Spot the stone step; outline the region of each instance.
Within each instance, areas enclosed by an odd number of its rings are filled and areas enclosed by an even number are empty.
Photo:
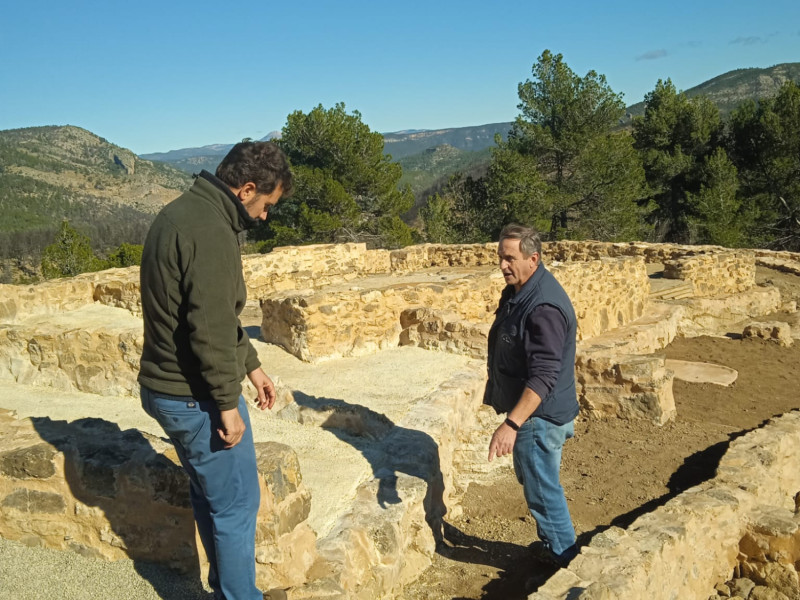
[[[674,280],[659,278],[653,278],[651,277],[649,281],[650,285],[649,299],[654,300],[669,300],[689,298],[694,297],[694,289],[692,283],[681,280]]]

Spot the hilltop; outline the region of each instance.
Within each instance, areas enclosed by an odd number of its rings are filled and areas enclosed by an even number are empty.
[[[779,64],[768,68],[746,68],[734,70],[720,75],[684,91],[689,98],[702,95],[707,97],[718,107],[723,118],[729,114],[745,100],[757,100],[775,95],[783,83],[789,80],[800,81],[800,62]],[[630,122],[633,117],[644,115],[645,103],[643,101],[632,105],[627,108],[626,122]]]
[[[117,245],[123,242],[140,243],[155,213],[190,185],[191,176],[171,166],[142,159],[129,150],[115,145],[89,131],[73,126],[47,126],[0,131],[0,258],[22,258],[38,254],[44,246],[50,243],[59,224],[66,219],[89,235],[99,248]]]

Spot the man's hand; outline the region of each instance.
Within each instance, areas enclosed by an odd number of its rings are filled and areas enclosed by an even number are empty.
[[[256,389],[257,393],[256,405],[263,411],[267,408],[271,409],[275,403],[276,395],[274,384],[260,367],[248,373],[248,377]]]
[[[217,429],[219,435],[223,442],[225,448],[231,448],[240,442],[246,429],[246,427],[237,407],[232,409],[220,411],[220,415],[221,427]]]
[[[490,463],[495,456],[500,457],[511,454],[516,440],[517,432],[508,425],[504,423],[497,428],[492,437],[490,442],[488,459]]]

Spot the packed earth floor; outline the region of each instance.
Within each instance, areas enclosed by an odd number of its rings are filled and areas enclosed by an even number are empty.
[[[714,476],[716,466],[731,440],[759,426],[772,417],[800,408],[800,342],[786,349],[770,342],[740,339],[735,334],[727,337],[678,338],[664,350],[667,358],[721,364],[738,370],[738,379],[731,387],[673,381],[677,418],[661,427],[642,421],[576,419],[575,437],[565,444],[562,463],[562,479],[580,545],[588,543],[592,536],[611,526],[626,527],[642,514],[650,512],[681,492]],[[554,568],[534,561],[527,546],[539,538],[509,460],[489,485],[471,484],[463,501],[463,516],[447,519],[447,541],[422,577],[405,591],[405,600],[523,600],[554,573]],[[758,283],[768,280],[782,289],[782,297],[800,300],[800,277],[758,268]],[[773,315],[759,320],[783,320],[792,322],[793,329],[799,327],[798,313]]]

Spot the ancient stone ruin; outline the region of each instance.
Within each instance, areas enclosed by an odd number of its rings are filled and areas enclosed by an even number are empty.
[[[277,248],[272,254],[243,256],[249,301],[243,320],[266,369],[278,382],[279,400],[272,412],[251,414],[262,482],[256,557],[259,586],[288,588],[290,598],[403,598],[403,588],[430,564],[446,513],[454,514],[469,483],[488,480],[492,466],[485,461],[485,443],[498,421],[492,410],[481,406],[488,329],[504,282],[496,267],[496,245],[419,245],[396,251],[368,250],[361,244]],[[0,285],[0,537],[110,560],[122,558],[160,562],[189,572],[204,568],[194,532],[186,480],[168,443],[140,410],[136,377],[142,341],[137,268],[112,270],[29,286]],[[660,351],[676,337],[730,332],[790,344],[800,333],[763,317],[779,309],[795,310],[776,288],[755,286],[756,263],[800,272],[800,256],[787,253],[634,243],[560,242],[545,245],[544,261],[572,297],[580,325],[576,371],[581,409],[588,418],[644,419],[663,425],[676,415],[671,382],[684,366],[669,363]],[[612,528],[596,536],[568,568],[560,570],[530,598],[704,598],[749,581],[756,586],[798,577],[793,565],[800,559],[800,519],[795,514],[795,496],[800,490],[796,456],[800,443],[800,415],[791,413],[733,442],[714,479],[684,492],[624,530]]]

